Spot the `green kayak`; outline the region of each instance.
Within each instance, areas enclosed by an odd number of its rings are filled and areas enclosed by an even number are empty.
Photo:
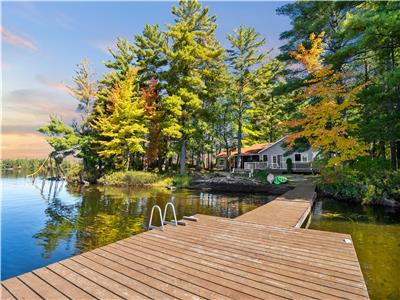
[[[275,184],[279,184],[277,185],[287,183],[288,181],[287,177],[281,176],[275,176],[273,183]]]

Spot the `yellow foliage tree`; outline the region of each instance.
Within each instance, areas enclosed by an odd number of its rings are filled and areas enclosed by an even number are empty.
[[[144,153],[144,144],[146,141],[145,136],[148,131],[145,120],[145,103],[138,90],[137,83],[137,75],[138,69],[133,68],[129,68],[124,79],[117,78],[113,88],[112,88],[108,98],[107,108],[108,114],[98,113],[104,116],[93,121],[93,126],[97,131],[101,138],[97,143],[99,144],[98,154],[102,157],[107,158],[114,158],[117,168],[122,168],[129,169],[132,153]]]
[[[357,102],[357,95],[364,86],[360,85],[356,86],[351,86],[343,72],[334,72],[331,65],[324,65],[322,57],[324,52],[325,44],[323,40],[324,34],[323,32],[318,35],[310,34],[310,47],[306,48],[303,44],[299,44],[296,51],[292,51],[291,54],[306,70],[310,77],[305,81],[306,85],[299,96],[299,99],[307,100],[301,112],[301,117],[292,120],[286,123],[290,127],[296,131],[289,135],[289,139],[292,143],[299,138],[306,138],[310,143],[314,150],[319,150],[328,160],[328,166],[335,166],[347,161],[353,160],[366,152],[366,145],[350,134],[356,126],[352,120],[353,113],[356,112]]]

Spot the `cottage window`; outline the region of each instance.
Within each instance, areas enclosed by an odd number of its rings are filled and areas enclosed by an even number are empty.
[[[295,157],[295,162],[301,162],[301,154],[295,154],[294,159]]]
[[[263,161],[268,161],[268,155],[263,155]]]
[[[308,162],[308,157],[304,155],[302,157],[302,161],[304,162]]]
[[[276,164],[277,162],[277,157],[275,156],[273,156],[273,163]]]

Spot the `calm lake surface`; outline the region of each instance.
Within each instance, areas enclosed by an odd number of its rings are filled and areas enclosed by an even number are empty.
[[[177,211],[177,217],[199,213],[233,218],[270,201],[275,197],[258,195],[214,194],[190,191],[170,191],[166,189],[136,189],[89,187],[72,187],[53,183],[52,189],[47,181],[42,194],[41,181],[37,180],[34,185],[20,174],[10,173],[3,173],[2,181],[1,242],[1,280],[12,277],[72,256],[130,236],[143,231],[143,226],[148,223],[151,208],[155,203],[163,207],[168,200],[173,202]],[[371,299],[400,299],[400,212],[388,209],[367,207],[325,199],[316,203],[310,228],[351,234],[355,245],[365,279],[366,279]]]
[[[60,182],[54,183],[47,182],[41,194],[42,181],[37,179],[34,186],[30,180],[13,173],[3,173],[2,181],[1,242],[1,280],[12,277],[69,257],[83,252],[88,251],[144,231],[143,226],[147,225],[152,206],[158,204],[163,208],[165,204],[170,201],[174,203],[178,218],[198,213],[233,218],[251,210],[272,200],[274,196],[264,196],[214,194],[190,191],[176,191],[172,192],[164,188],[135,189],[94,187],[81,187],[65,186]],[[159,218],[155,218],[155,223],[159,225]]]
[[[389,208],[377,207],[369,207],[335,201],[331,199],[323,199],[315,203],[310,229],[347,233],[351,235],[354,243],[371,299],[400,299],[400,211]]]

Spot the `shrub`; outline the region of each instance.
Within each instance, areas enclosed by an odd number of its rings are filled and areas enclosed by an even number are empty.
[[[287,173],[290,174],[292,173],[293,169],[293,163],[291,158],[289,158],[286,160],[287,168]]]
[[[267,180],[268,171],[266,170],[254,170],[253,177],[254,175],[254,178],[262,182],[266,182]]]
[[[105,175],[98,180],[98,183],[103,185],[120,186],[142,186],[151,184],[155,183],[159,179],[157,175],[153,173],[140,171],[123,171],[119,172],[116,172]]]
[[[176,187],[178,188],[182,188],[189,187],[192,181],[192,177],[189,175],[176,175],[174,178],[173,182]]]
[[[318,181],[318,188],[323,194],[344,200],[355,200],[367,204],[379,204],[386,199],[392,199],[400,202],[400,171],[390,171],[390,165],[388,165],[386,160],[375,160],[364,158],[349,166],[343,167],[337,169],[327,168],[322,170],[321,175]]]
[[[66,179],[68,183],[75,184],[82,184],[87,182],[91,183],[95,183],[98,177],[97,172],[92,172],[85,170],[82,164],[80,163],[75,163],[70,165],[66,174]]]
[[[345,200],[352,200],[361,201],[362,196],[365,191],[365,186],[360,180],[360,173],[356,171],[349,168],[341,168],[340,170],[327,168],[321,170],[321,176],[318,182],[318,189],[326,195],[331,196],[338,199]]]

